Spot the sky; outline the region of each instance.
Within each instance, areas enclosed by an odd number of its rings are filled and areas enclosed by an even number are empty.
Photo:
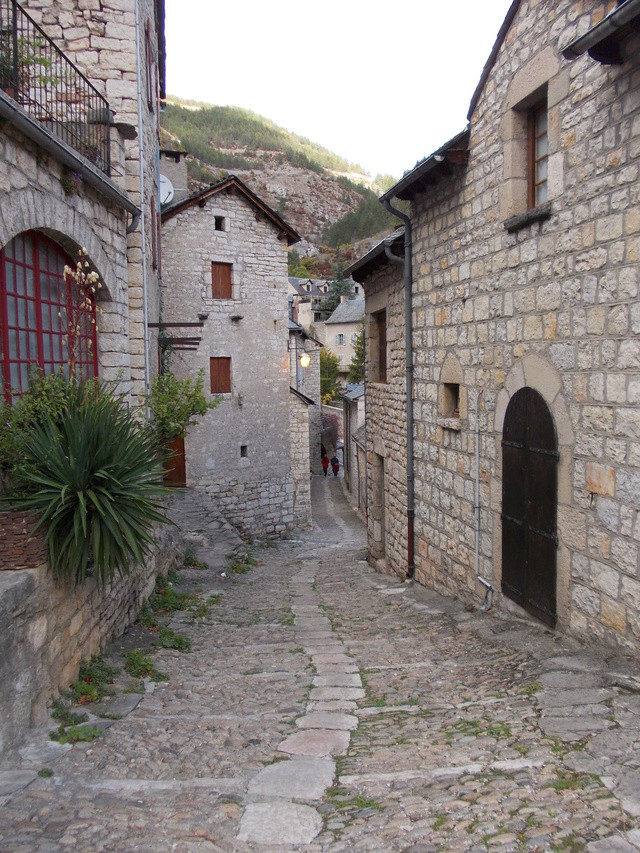
[[[244,107],[360,165],[372,175],[390,174],[397,178],[465,127],[469,102],[512,0],[385,0],[230,0],[166,0],[167,94],[214,104]]]

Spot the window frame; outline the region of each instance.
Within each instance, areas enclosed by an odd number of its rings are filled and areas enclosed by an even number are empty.
[[[548,178],[549,144],[547,103],[546,98],[527,111],[527,207],[530,211],[548,200]],[[543,180],[539,180],[539,171],[541,164],[546,164],[546,175]],[[544,133],[539,133],[539,121],[541,116],[545,116],[545,126]],[[546,145],[546,152],[540,156],[540,144],[544,138]],[[540,198],[541,188],[544,188],[544,198]]]
[[[98,348],[95,298],[88,293],[84,298],[91,304],[88,310],[81,309],[70,281],[64,275],[64,265],[75,270],[76,263],[60,245],[42,233],[31,230],[17,235],[0,250],[0,373],[4,398],[9,402],[27,390],[28,382],[23,367],[36,364],[47,376],[61,369],[68,375],[69,357],[68,343],[71,325],[81,323],[82,328],[76,339],[75,369],[78,375],[88,378],[98,376]],[[17,366],[17,385],[11,383],[11,366]],[[17,250],[19,239],[23,246],[23,255],[19,258]],[[70,304],[74,305],[73,311],[68,310]]]
[[[382,384],[388,384],[387,367],[387,311],[386,308],[372,314],[372,318],[375,326],[376,346],[375,352],[377,357],[376,370],[376,382]]]

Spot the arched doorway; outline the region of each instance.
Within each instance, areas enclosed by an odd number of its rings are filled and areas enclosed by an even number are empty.
[[[531,387],[523,387],[512,396],[505,414],[502,445],[503,460],[502,501],[502,592],[545,624],[556,626],[557,482],[558,450],[556,431],[552,415],[543,397]]]
[[[76,263],[59,245],[40,232],[28,231],[15,237],[0,250],[0,386],[7,401],[24,392],[28,386],[28,373],[30,365],[36,365],[47,375],[59,370],[69,373],[70,345],[74,348],[73,357],[76,374],[85,377],[96,376],[98,372],[95,306],[91,295],[79,293],[63,270],[66,266],[75,270]]]

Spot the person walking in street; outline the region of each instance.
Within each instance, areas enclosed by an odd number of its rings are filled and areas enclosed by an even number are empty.
[[[334,455],[331,459],[331,464],[334,477],[337,477],[339,472],[340,464],[339,459]]]
[[[322,457],[321,462],[325,478],[327,474],[330,462],[328,455],[325,453]]]

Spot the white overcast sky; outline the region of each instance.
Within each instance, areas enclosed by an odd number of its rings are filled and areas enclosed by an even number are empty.
[[[246,107],[362,166],[372,174],[392,174],[396,178],[465,127],[468,104],[512,0],[322,0],[166,0],[167,93],[213,104]]]

